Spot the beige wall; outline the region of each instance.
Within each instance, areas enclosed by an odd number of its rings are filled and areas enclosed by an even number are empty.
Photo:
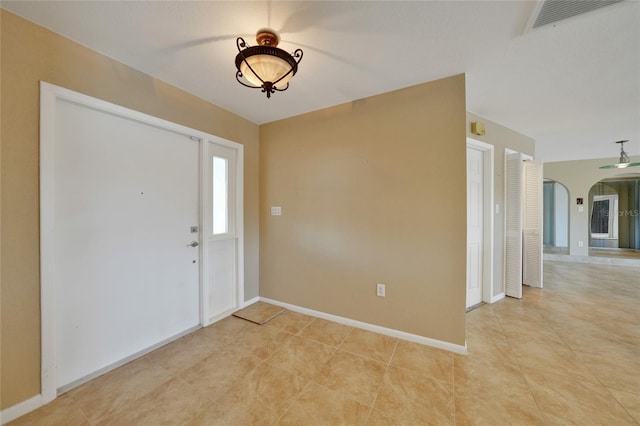
[[[627,174],[640,172],[639,168],[619,169],[599,169],[599,166],[616,163],[618,158],[608,158],[558,162],[546,163],[544,167],[544,177],[558,182],[564,185],[569,193],[569,255],[588,256],[589,234],[589,191],[593,185],[603,179]],[[584,210],[580,212],[576,203],[576,198],[584,198]],[[640,161],[640,156],[630,156],[631,163]],[[578,246],[579,241],[583,241],[583,247]]]
[[[245,299],[258,296],[258,126],[218,107],[24,20],[1,9],[1,101],[2,106],[1,149],[1,291],[1,408],[6,408],[38,394],[40,389],[39,242],[38,166],[39,135],[39,81],[43,80],[76,91],[244,144],[245,148]]]
[[[504,214],[505,198],[505,180],[504,176],[505,166],[505,149],[510,149],[533,157],[535,153],[535,141],[531,138],[472,113],[467,113],[467,137],[483,142],[494,146],[494,204],[500,206],[497,214],[494,205],[494,240],[493,263],[494,267],[493,280],[493,296],[497,296],[504,291],[504,232],[505,218]],[[485,123],[486,134],[482,136],[471,134],[471,122],[479,122]]]
[[[465,343],[466,204],[465,125],[465,85],[463,74],[260,126],[260,296],[320,311],[460,345]],[[376,283],[386,283],[387,297],[376,296]],[[282,206],[282,216],[270,216],[270,206]]]

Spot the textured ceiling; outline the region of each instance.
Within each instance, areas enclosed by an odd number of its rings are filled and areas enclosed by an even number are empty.
[[[529,31],[524,30],[537,3],[530,1],[474,1],[335,1],[264,1],[260,2],[182,1],[82,1],[60,2],[2,1],[2,7],[78,42],[260,124],[459,73],[467,73],[467,110],[535,138],[537,158],[547,161],[615,157],[618,150],[612,141],[630,139],[626,147],[630,155],[640,155],[640,1],[630,0]],[[256,29],[270,26],[281,33],[281,47],[289,52],[301,47],[305,52],[298,72],[287,91],[268,98],[258,90],[245,89],[235,81],[235,38],[240,35],[253,45]]]

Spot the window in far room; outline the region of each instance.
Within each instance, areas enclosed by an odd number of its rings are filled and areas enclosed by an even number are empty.
[[[617,238],[618,232],[618,195],[596,195],[593,199],[593,205],[591,219],[591,237],[595,239],[602,239]]]

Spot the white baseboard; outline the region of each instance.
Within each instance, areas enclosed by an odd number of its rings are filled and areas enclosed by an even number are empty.
[[[259,297],[255,297],[251,299],[242,303],[241,308],[243,308],[253,304],[261,300],[261,298]]]
[[[494,303],[505,298],[505,293],[503,292],[491,298],[489,303]]]
[[[19,403],[13,406],[7,408],[0,413],[0,424],[3,425],[20,417],[42,406],[42,396],[39,394],[35,396]]]
[[[260,301],[283,307],[292,311],[327,320],[362,329],[405,340],[465,355],[467,354],[467,349],[466,345],[459,345],[413,334],[359,321],[314,310],[274,300],[268,298],[260,297]]]

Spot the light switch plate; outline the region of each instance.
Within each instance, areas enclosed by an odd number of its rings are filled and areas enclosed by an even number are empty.
[[[281,216],[282,214],[282,210],[281,206],[272,206],[271,209],[271,215],[274,216]]]

